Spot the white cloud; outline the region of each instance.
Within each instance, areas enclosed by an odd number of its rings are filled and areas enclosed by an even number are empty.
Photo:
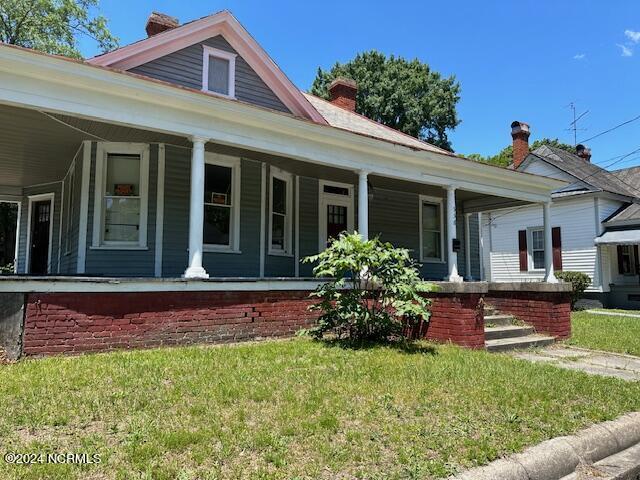
[[[582,60],[586,58],[586,54],[584,53],[580,53],[573,56],[573,59],[578,60]]]
[[[624,33],[626,37],[634,43],[639,43],[640,41],[640,32],[627,29]]]
[[[633,50],[629,47],[625,45],[621,44],[616,44],[621,50],[621,55],[624,57],[631,57],[633,54]]]

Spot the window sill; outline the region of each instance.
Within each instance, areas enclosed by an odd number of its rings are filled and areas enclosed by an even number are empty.
[[[147,251],[149,250],[147,246],[120,245],[102,245],[100,246],[89,246],[90,250],[120,250],[141,251]]]
[[[201,91],[207,94],[208,94],[219,97],[233,100],[237,100],[236,96],[234,96],[217,92],[208,90],[207,88],[202,88]]]
[[[235,254],[240,254],[243,252],[242,251],[228,247],[211,245],[205,245],[207,244],[203,245],[203,252],[208,253],[214,253]]]
[[[269,250],[268,253],[269,256],[285,257],[289,258],[293,258],[295,256],[291,253],[274,250]]]
[[[445,260],[439,259],[420,259],[421,264],[422,263],[437,264],[445,264],[446,262]]]

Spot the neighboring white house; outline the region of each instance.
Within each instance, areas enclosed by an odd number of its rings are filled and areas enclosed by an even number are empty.
[[[566,181],[569,185],[553,194],[551,213],[553,261],[555,270],[581,271],[593,279],[587,296],[598,300],[610,307],[640,307],[640,274],[638,248],[640,240],[640,167],[609,172],[590,162],[590,149],[578,144],[575,154],[550,146],[543,146],[530,153],[528,147],[529,125],[513,121],[512,130],[514,153],[513,168],[519,171],[533,173]],[[488,280],[499,282],[544,280],[544,266],[545,238],[543,228],[543,207],[529,204],[494,210],[483,215],[481,237],[484,277]]]

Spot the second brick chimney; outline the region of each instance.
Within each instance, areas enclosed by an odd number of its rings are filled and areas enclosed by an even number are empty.
[[[528,140],[530,135],[530,130],[529,125],[523,122],[515,121],[511,125],[511,133],[513,141],[513,168],[516,169],[521,165],[529,153],[529,144]]]
[[[332,81],[329,86],[330,102],[344,109],[355,112],[356,106],[357,85],[355,81],[348,79],[339,77]]]
[[[588,162],[590,162],[591,156],[591,149],[579,143],[576,147],[576,155]]]
[[[175,28],[179,26],[179,21],[177,18],[158,12],[153,11],[149,17],[145,28],[148,38],[162,32],[168,30]]]

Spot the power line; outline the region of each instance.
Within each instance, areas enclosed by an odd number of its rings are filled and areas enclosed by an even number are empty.
[[[605,134],[615,130],[623,126],[638,120],[639,118],[640,120],[640,115],[637,116],[631,119],[621,123],[611,128],[597,134],[589,138],[583,140],[582,139],[580,143],[584,143],[599,137]]]

